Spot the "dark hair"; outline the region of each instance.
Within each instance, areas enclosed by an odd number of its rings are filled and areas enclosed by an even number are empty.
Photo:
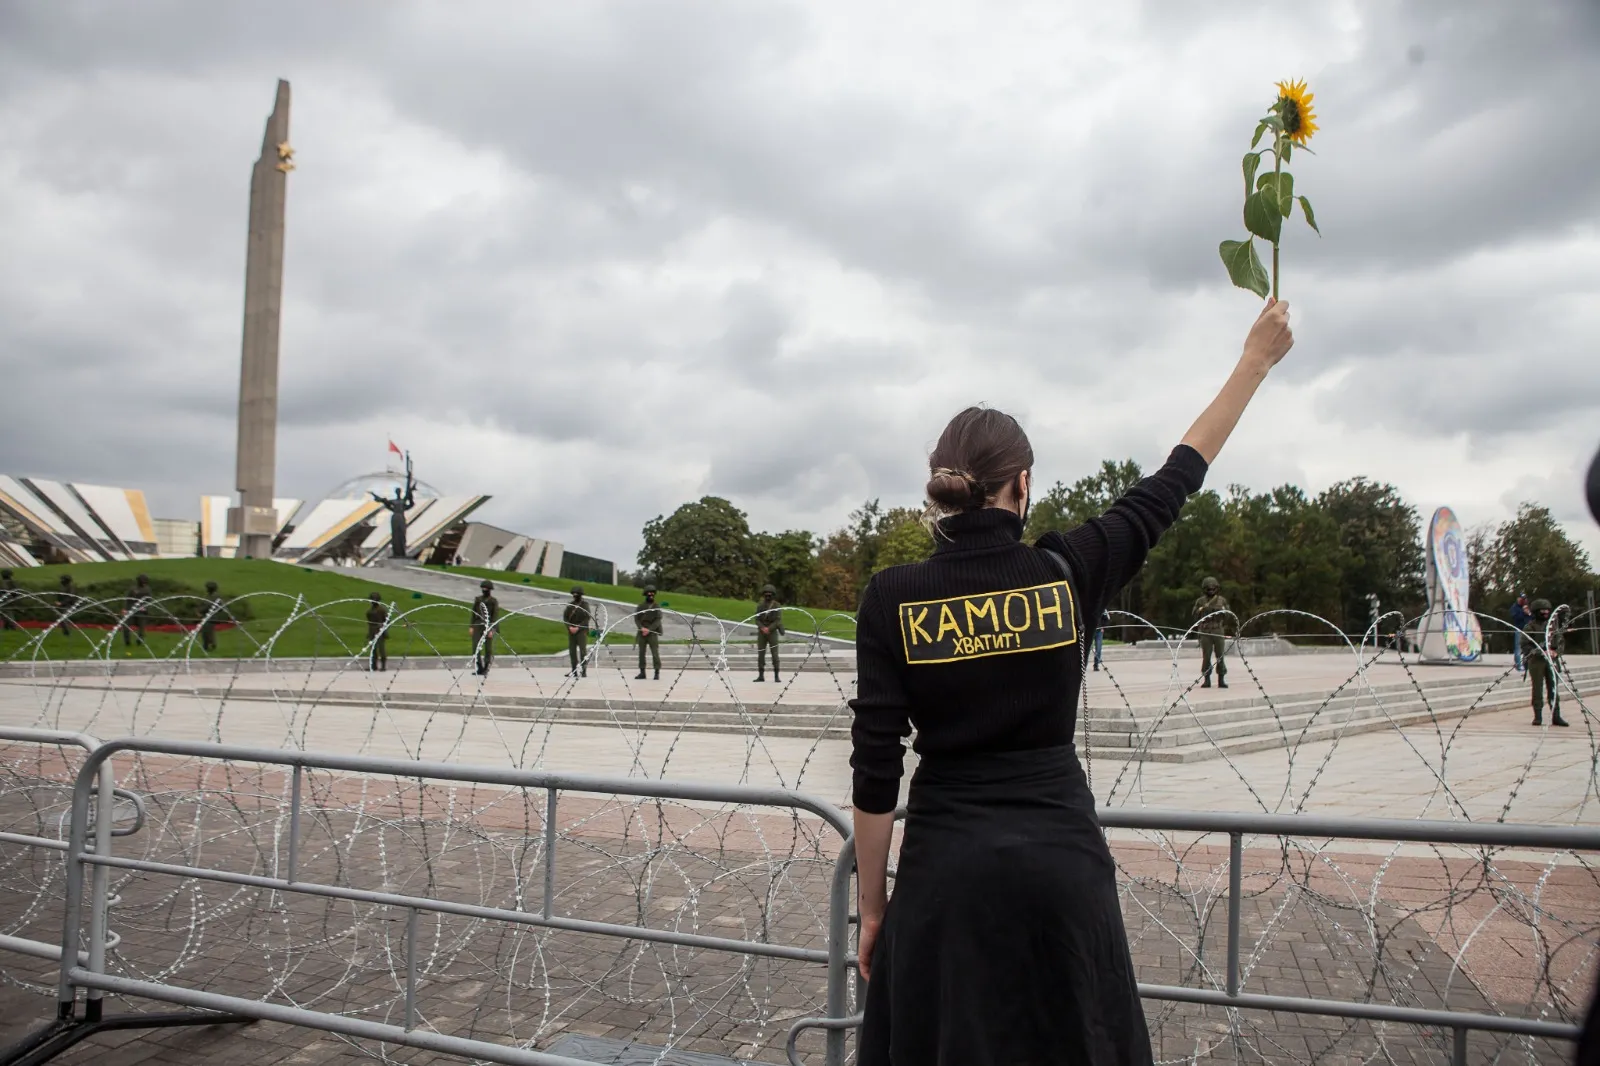
[[[925,490],[932,511],[945,514],[982,508],[1008,484],[1033,466],[1034,454],[1025,432],[1013,417],[992,409],[969,407],[958,414],[947,424],[929,458],[931,475]]]

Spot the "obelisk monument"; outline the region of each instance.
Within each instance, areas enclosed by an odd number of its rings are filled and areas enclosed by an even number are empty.
[[[289,137],[290,83],[279,79],[274,108],[267,121],[261,151],[251,176],[241,369],[237,432],[236,487],[240,495],[239,507],[229,509],[228,531],[239,535],[239,557],[270,558],[278,521],[274,506],[278,368],[287,175],[294,167]]]

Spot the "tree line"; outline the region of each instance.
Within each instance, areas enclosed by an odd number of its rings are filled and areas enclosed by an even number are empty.
[[[1415,618],[1426,609],[1423,517],[1392,485],[1358,477],[1337,483],[1314,496],[1288,484],[1257,494],[1240,485],[1195,494],[1114,606],[1166,627],[1185,628],[1202,578],[1216,576],[1231,606],[1241,618],[1272,610],[1301,611],[1328,619],[1350,634],[1365,631],[1375,609]],[[807,531],[753,532],[745,514],[724,498],[708,496],[647,522],[633,584],[653,581],[666,589],[714,596],[751,598],[764,583],[772,583],[785,603],[853,612],[871,575],[887,566],[922,560],[935,546],[919,507],[886,507],[874,498],[852,512],[843,526],[820,538]],[[1472,608],[1504,618],[1519,591],[1584,609],[1588,593],[1600,584],[1583,549],[1565,533],[1546,507],[1526,502],[1511,521],[1470,530],[1467,546],[1472,576]],[[1030,543],[1050,529],[1065,531],[1098,516],[1144,475],[1138,463],[1105,461],[1098,470],[1068,485],[1058,481],[1034,500],[1023,535]]]

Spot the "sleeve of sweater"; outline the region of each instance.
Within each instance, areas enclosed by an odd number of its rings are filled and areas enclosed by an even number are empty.
[[[1181,444],[1172,451],[1163,467],[1128,490],[1106,513],[1065,534],[1051,530],[1039,539],[1039,545],[1064,553],[1073,564],[1086,611],[1097,611],[1137,573],[1161,535],[1175,523],[1188,497],[1202,488],[1208,465],[1195,449]]]
[[[866,813],[892,812],[897,804],[905,749],[902,741],[911,733],[907,698],[903,689],[893,625],[874,581],[864,595],[857,625],[857,697],[850,702],[853,712],[851,765],[853,772],[852,805]]]

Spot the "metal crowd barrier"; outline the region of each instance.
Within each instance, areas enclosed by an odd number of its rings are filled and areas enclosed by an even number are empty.
[[[855,847],[845,813],[823,800],[790,790],[574,774],[127,737],[99,745],[84,735],[32,730],[0,730],[0,739],[79,744],[91,749],[74,783],[69,839],[65,845],[67,888],[61,943],[50,956],[61,959],[56,1023],[0,1057],[6,1066],[41,1063],[95,1031],[266,1020],[514,1066],[594,1066],[577,1059],[419,1030],[416,1026],[416,922],[419,912],[449,914],[559,930],[814,963],[827,968],[826,1016],[795,1021],[786,1042],[789,1061],[800,1066],[795,1041],[808,1029],[824,1030],[826,1066],[843,1066],[848,1031],[861,1025],[861,1015],[848,1015],[853,981],[860,981],[849,948]],[[816,814],[842,836],[830,888],[827,950],[823,950],[555,916],[554,910],[556,807],[561,791],[787,808]],[[116,976],[105,972],[105,882],[110,869],[146,872],[407,909],[405,1024],[394,1025]],[[522,911],[305,881],[297,877],[302,781],[307,768],[546,790],[544,896],[539,910]],[[1491,1014],[1351,1001],[1248,993],[1240,990],[1239,939],[1243,840],[1245,836],[1413,842],[1478,847],[1600,851],[1600,828],[1109,808],[1099,813],[1103,828],[1228,835],[1230,848],[1225,989],[1139,984],[1141,997],[1238,1009],[1359,1019],[1447,1030],[1453,1034],[1452,1063],[1465,1064],[1468,1033],[1478,1031],[1571,1041],[1580,1035],[1577,1025]],[[271,877],[115,856],[111,848],[114,837],[109,759],[122,750],[292,767],[286,877]],[[101,1016],[99,999],[106,991],[192,1007],[190,1014]],[[87,868],[91,906],[88,951],[80,951]],[[61,849],[61,842],[7,834],[1,840]],[[78,990],[87,991],[88,1012],[77,1016]]]
[[[795,791],[563,773],[128,737],[96,746],[79,773],[74,787],[61,950],[64,958],[59,977],[56,1022],[1,1059],[7,1066],[34,1066],[95,1032],[110,1028],[137,1028],[148,1015],[126,1015],[114,1020],[102,1018],[91,999],[89,1014],[76,1016],[77,990],[87,989],[91,997],[108,992],[178,1004],[201,1012],[160,1017],[159,1025],[203,1025],[264,1019],[355,1037],[516,1066],[595,1066],[572,1058],[483,1041],[421,1031],[416,1028],[416,928],[418,912],[449,914],[559,930],[826,965],[830,998],[847,985],[852,849],[843,850],[831,883],[828,949],[824,950],[561,917],[553,913],[557,803],[562,791],[786,808],[817,814],[847,841],[851,828],[845,815],[830,803]],[[404,1025],[394,1025],[117,976],[105,972],[103,952],[78,958],[86,867],[97,885],[109,869],[122,869],[406,909]],[[303,774],[307,768],[546,790],[544,897],[539,911],[522,911],[308,881],[297,876]],[[108,848],[87,849],[88,809],[93,787],[114,754],[128,751],[293,767],[285,877],[271,877],[115,856]],[[842,1030],[828,1034],[827,1066],[843,1066],[846,1035]],[[829,999],[830,1010],[843,1011],[843,1002]]]
[[[1248,993],[1240,991],[1239,944],[1243,839],[1245,835],[1303,839],[1339,839],[1600,852],[1600,827],[1567,827],[1515,824],[1299,815],[1111,808],[1097,812],[1102,828],[1221,834],[1229,836],[1229,886],[1227,900],[1226,987],[1222,990],[1138,983],[1140,997],[1237,1009],[1371,1020],[1447,1030],[1452,1033],[1452,1065],[1465,1066],[1468,1034],[1476,1030],[1576,1042],[1581,1028],[1573,1024],[1474,1012],[1404,1007],[1390,1004]],[[841,1017],[847,989],[829,986],[827,1017],[800,1019],[791,1030],[787,1047],[790,1064],[802,1066],[795,1050],[796,1038],[805,1029],[825,1029],[830,1035],[860,1026],[863,1016]],[[848,841],[840,862],[853,861],[853,841]]]
[[[94,789],[97,799],[94,825],[96,854],[110,855],[112,838],[133,835],[143,827],[145,816],[143,804],[137,795],[114,787],[113,768],[107,764],[101,766]],[[89,950],[79,952],[80,960],[103,967],[105,953],[116,947],[120,938],[109,928],[107,914],[112,901],[108,888],[108,872],[97,871],[91,888]],[[76,746],[91,754],[102,745],[100,740],[88,734],[72,731],[0,726],[0,742],[27,743],[47,747]],[[0,950],[57,962],[61,957],[61,945],[0,933]],[[10,845],[66,853],[69,846],[64,838],[0,831],[0,845]],[[114,823],[114,805],[117,798],[125,799],[134,807],[135,819],[133,825],[117,828]],[[68,827],[63,817],[63,831]]]

